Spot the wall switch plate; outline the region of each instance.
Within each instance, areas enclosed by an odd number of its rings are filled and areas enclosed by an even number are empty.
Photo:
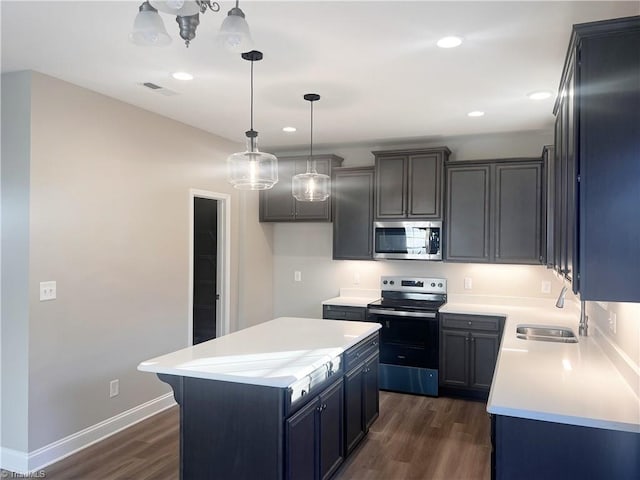
[[[55,281],[47,281],[45,282],[40,282],[40,301],[55,300],[57,295],[57,286]]]
[[[360,285],[360,281],[361,281],[360,277],[360,273],[356,272],[355,274],[354,272],[353,283],[355,285]]]
[[[542,281],[541,286],[541,292],[546,294],[550,294],[551,292],[551,282],[547,281]]]
[[[297,282],[301,282],[301,271],[294,271],[294,281]]]
[[[614,334],[616,334],[617,326],[617,317],[615,312],[610,312],[609,321],[609,327],[610,331]]]
[[[117,379],[110,381],[109,388],[109,397],[112,398],[118,395],[119,395],[119,381],[120,380]]]
[[[470,277],[465,277],[464,280],[464,289],[467,290],[471,290],[472,288],[472,278]]]

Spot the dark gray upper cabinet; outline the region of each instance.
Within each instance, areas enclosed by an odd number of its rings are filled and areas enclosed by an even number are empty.
[[[331,221],[331,215],[332,197],[322,202],[299,202],[292,196],[292,176],[306,171],[308,156],[278,157],[278,171],[279,181],[272,189],[260,191],[259,221],[265,222],[312,221]],[[317,172],[331,176],[333,168],[339,167],[344,159],[335,155],[314,155]]]
[[[640,187],[640,79],[640,16],[574,25],[554,112],[556,116],[556,194],[560,210],[555,216],[555,247],[560,249],[554,257],[556,269],[572,281],[573,289],[582,300],[632,302],[640,302],[640,288],[634,280],[640,271]]]
[[[375,180],[376,218],[381,220],[404,219],[413,219],[438,220],[442,219],[443,171],[444,162],[449,158],[450,150],[446,147],[424,149],[377,151],[373,152],[375,159]]]
[[[368,260],[372,259],[373,225],[373,207],[374,171],[373,167],[363,167],[361,168],[338,168],[334,170],[332,182],[333,210],[333,259]]]
[[[496,164],[495,169],[495,180],[494,237],[494,261],[498,263],[541,263],[542,219],[542,162],[525,162],[519,163]]]
[[[445,232],[445,260],[461,262],[536,264],[542,262],[541,247],[543,241],[542,218],[543,199],[542,194],[542,159],[515,159],[451,162],[446,166],[447,190]]]
[[[474,262],[489,262],[489,244],[490,230],[489,226],[490,212],[490,165],[452,165],[447,168],[447,193],[445,231],[445,259],[449,261]]]

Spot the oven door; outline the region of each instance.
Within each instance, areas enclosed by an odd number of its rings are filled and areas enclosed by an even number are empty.
[[[380,332],[380,363],[433,369],[437,371],[439,360],[439,321],[437,312],[402,311],[379,308],[368,308],[368,320],[377,322],[382,325]]]

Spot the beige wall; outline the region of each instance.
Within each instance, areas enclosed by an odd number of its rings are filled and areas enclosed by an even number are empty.
[[[187,346],[189,247],[189,189],[198,189],[231,195],[231,330],[271,319],[271,230],[257,222],[257,192],[236,192],[225,180],[225,157],[243,146],[70,84],[36,73],[32,74],[29,212],[28,325],[29,376],[28,415],[28,448],[29,452],[171,391],[152,374],[137,372],[136,367],[140,361]],[[39,281],[57,280],[57,301],[39,302],[38,292]],[[109,400],[109,380],[120,379],[120,395]],[[251,262],[239,260],[250,254]]]

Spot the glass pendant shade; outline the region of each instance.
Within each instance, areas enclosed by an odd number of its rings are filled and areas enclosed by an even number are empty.
[[[228,181],[232,184],[234,188],[244,190],[263,190],[272,188],[278,181],[278,177],[277,158],[271,154],[259,151],[257,147],[257,138],[251,137],[247,139],[247,150],[244,152],[235,153],[229,156],[227,160],[228,174]]]
[[[183,0],[168,0],[164,1],[158,0],[149,0],[151,5],[159,11],[161,12],[179,16],[189,16],[194,15],[200,12],[200,8],[195,1]]]
[[[171,44],[171,38],[168,34],[161,18],[155,9],[146,2],[140,7],[140,10],[135,19],[133,29],[129,37],[131,42],[138,45],[147,46],[165,46]]]
[[[222,24],[218,36],[218,41],[222,44],[225,49],[235,53],[241,53],[251,50],[253,43],[248,24],[245,19],[242,10],[236,7],[230,10]]]
[[[321,201],[325,201],[330,195],[330,176],[317,173],[314,168],[308,168],[306,173],[294,175],[292,185],[292,193],[296,200],[308,202]]]
[[[292,180],[292,195],[297,201],[306,202],[319,202],[327,200],[330,195],[330,176],[323,174],[319,174],[316,169],[316,163],[313,157],[313,102],[320,100],[320,95],[314,93],[310,93],[303,96],[305,100],[310,102],[311,109],[310,136],[310,154],[307,161],[307,168],[305,173],[295,175]]]

